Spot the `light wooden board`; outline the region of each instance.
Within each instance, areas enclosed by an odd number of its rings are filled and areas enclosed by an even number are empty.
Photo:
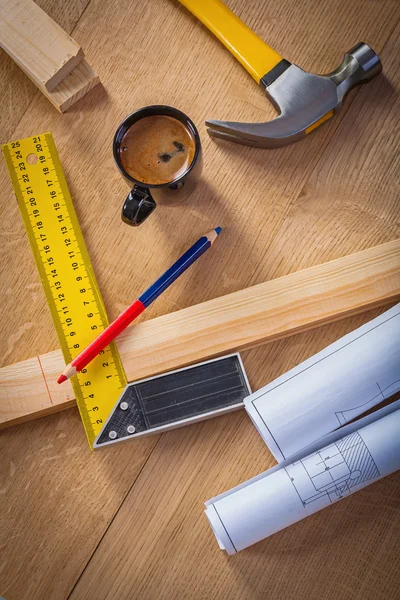
[[[173,0],[142,2],[91,0],[81,18],[86,2],[53,0],[46,9],[84,48],[89,61],[103,82],[62,116],[6,61],[0,75],[2,142],[51,129],[56,141],[110,318],[115,318],[138,292],[158,276],[187,244],[217,223],[224,227],[224,248],[207,256],[207,265],[197,264],[184,283],[179,282],[145,314],[146,320],[398,238],[399,230],[397,136],[399,89],[398,0],[307,1],[229,0],[229,6],[278,51],[310,71],[329,71],[338,64],[344,51],[362,38],[381,53],[386,75],[350,95],[341,114],[302,143],[273,152],[215,143],[208,139],[203,123],[206,117],[264,121],[274,114],[261,91],[224,48]],[[242,412],[134,444],[90,454],[76,411],[70,410],[1,432],[0,508],[1,514],[0,594],[9,600],[109,600],[203,598],[302,600],[394,600],[398,587],[397,550],[400,533],[400,476],[396,474],[230,560],[220,552],[202,512],[204,500],[256,474],[272,464],[271,456]],[[199,126],[204,152],[204,179],[187,205],[157,211],[141,229],[131,230],[118,219],[126,188],[114,167],[110,145],[117,123],[135,107],[159,102],[173,104],[187,112]],[[4,165],[0,162],[2,272],[2,366],[57,349],[57,341]],[[374,311],[242,353],[254,390],[379,313]],[[9,102],[11,91],[17,92],[16,113]]]
[[[137,380],[236,350],[241,350],[272,341],[400,299],[400,239],[395,241],[267,282],[197,305],[153,319],[127,329],[117,340],[121,358],[128,381]],[[70,381],[58,386],[57,380],[64,367],[61,351],[55,351],[0,369],[0,428],[49,414],[71,407],[74,396]]]
[[[0,45],[42,91],[52,92],[78,64],[82,59],[84,55],[82,48],[32,0],[0,0]]]

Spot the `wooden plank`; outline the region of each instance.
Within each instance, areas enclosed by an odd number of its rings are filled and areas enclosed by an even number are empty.
[[[0,0],[0,45],[42,91],[52,92],[78,64],[83,59],[84,55],[82,48],[32,0]]]
[[[118,338],[118,349],[129,381],[146,377],[234,350],[240,350],[278,339],[393,301],[400,298],[400,239],[395,241],[270,281],[130,327]],[[1,423],[2,427],[45,415],[69,407],[74,397],[70,381],[60,386],[55,382],[64,365],[61,350],[0,369]]]

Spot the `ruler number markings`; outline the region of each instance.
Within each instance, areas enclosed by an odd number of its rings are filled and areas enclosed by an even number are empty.
[[[69,195],[57,155],[53,156],[53,141],[49,134],[9,143],[7,147],[19,189],[20,208],[25,210],[27,219],[24,223],[32,229],[28,232],[38,267],[45,275],[42,279],[48,301],[53,306],[52,313],[66,360],[69,353],[71,360],[107,326],[107,319],[97,286],[91,275],[89,259]],[[72,381],[78,404],[90,445],[99,432],[118,395],[125,386],[126,382],[118,353],[114,344],[102,351],[98,357]]]

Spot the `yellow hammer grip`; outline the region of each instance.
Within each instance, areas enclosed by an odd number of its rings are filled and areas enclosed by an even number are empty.
[[[220,0],[178,0],[194,15],[222,42],[245,68],[255,80],[259,83],[262,77],[278,64],[282,60],[281,56],[264,42],[248,27]]]

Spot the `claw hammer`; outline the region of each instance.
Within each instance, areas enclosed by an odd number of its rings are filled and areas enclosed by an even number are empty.
[[[206,121],[207,131],[213,137],[221,138],[234,142],[264,148],[274,148],[284,146],[304,138],[339,111],[348,92],[356,86],[368,82],[381,72],[382,64],[377,54],[366,44],[361,42],[346,52],[340,65],[332,72],[324,75],[309,73],[286,60],[263,41],[249,28],[220,0],[178,0],[189,10],[224,44],[256,81],[264,88],[267,95],[279,113],[278,117],[271,121],[263,123],[246,123],[210,120]]]

